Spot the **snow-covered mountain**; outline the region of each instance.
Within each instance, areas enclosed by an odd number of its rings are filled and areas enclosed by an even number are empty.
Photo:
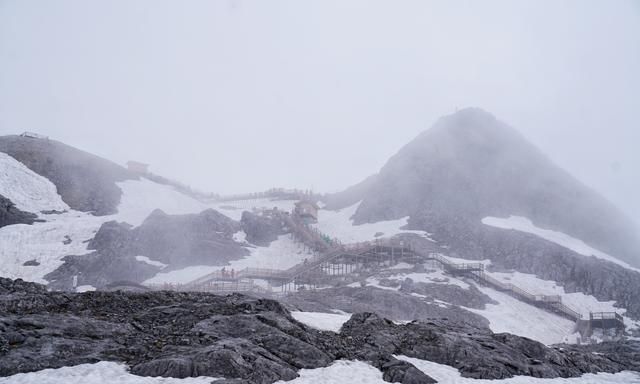
[[[312,328],[336,332],[356,313],[374,312],[402,325],[415,320],[442,319],[461,327],[511,333],[549,345],[578,340],[576,320],[495,287],[512,286],[537,296],[554,297],[586,320],[592,312],[618,313],[624,317],[627,335],[637,334],[640,323],[640,272],[632,223],[608,202],[563,171],[512,129],[485,112],[471,108],[443,118],[403,149],[375,175],[339,194],[306,197],[318,204],[317,221],[306,228],[328,242],[346,248],[379,243],[393,239],[436,258],[388,260],[344,274],[327,271],[318,290],[307,285],[286,295],[266,279],[252,277],[253,295],[279,298],[298,321]],[[9,136],[0,139],[0,277],[18,278],[48,285],[48,289],[69,291],[108,290],[126,283],[141,289],[176,288],[205,277],[222,275],[222,283],[243,269],[280,272],[305,265],[322,253],[296,236],[288,218],[298,201],[295,194],[249,195],[223,199],[197,195],[159,176],[133,173],[116,164],[52,140]],[[486,285],[472,274],[454,275],[445,266],[482,262],[483,276],[497,283]],[[354,362],[326,367],[327,372],[353,367],[366,370]],[[407,357],[416,366],[439,370],[447,369]],[[113,373],[117,366],[103,367]],[[304,374],[315,378],[316,370]],[[338,263],[330,268],[344,268]]]
[[[358,224],[408,217],[407,229],[422,230],[428,232],[436,247],[449,255],[466,259],[491,260],[495,268],[502,268],[535,275],[545,280],[555,281],[569,292],[584,292],[603,301],[615,301],[635,315],[640,317],[640,302],[636,297],[639,290],[640,243],[634,223],[608,201],[557,166],[515,130],[488,113],[478,109],[466,109],[442,118],[393,156],[378,174],[351,188],[327,198],[328,207],[338,208],[361,201],[351,218]]]
[[[471,108],[444,117],[394,155],[375,177],[366,181],[365,186],[359,189],[362,202],[354,216],[356,223],[373,222],[409,216],[409,227],[429,231],[443,237],[453,237],[457,233],[466,233],[471,226],[482,226],[481,220],[488,217],[506,218],[513,216],[529,218],[534,226],[565,233],[633,266],[640,267],[640,245],[639,232],[632,221],[626,217],[612,204],[557,166],[515,130],[483,110]]]

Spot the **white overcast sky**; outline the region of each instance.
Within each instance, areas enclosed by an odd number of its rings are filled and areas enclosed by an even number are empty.
[[[142,0],[66,1],[0,0],[0,134],[35,131],[121,163],[133,159],[150,163],[155,172],[206,190],[228,193],[263,190],[273,186],[309,188],[322,192],[339,190],[377,171],[397,150],[441,116],[467,106],[482,107],[518,129],[559,164],[640,220],[640,1],[601,0],[597,1],[450,1],[260,0],[178,1]]]

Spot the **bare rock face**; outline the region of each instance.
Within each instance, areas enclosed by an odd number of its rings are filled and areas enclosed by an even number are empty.
[[[429,302],[406,293],[415,291],[422,292],[422,284],[411,285],[404,283],[399,292],[371,287],[358,288],[350,287],[329,288],[318,291],[300,291],[283,299],[284,303],[295,309],[306,311],[328,312],[337,309],[350,313],[365,312],[373,312],[389,318],[404,320],[448,319],[451,323],[464,323],[479,327],[488,329],[489,323],[485,318],[455,305],[444,307],[433,301]],[[455,303],[456,297],[464,297],[464,304],[473,301],[477,308],[484,308],[484,303],[490,303],[491,299],[479,292],[468,292],[460,296],[456,287],[434,287],[430,297],[445,301],[451,300]]]
[[[47,139],[36,139],[12,135],[0,137],[0,152],[6,153],[22,163],[36,173],[47,178],[55,185],[64,202],[76,210],[93,213],[97,215],[104,215],[116,213],[122,192],[115,182],[138,178],[124,168],[114,163],[56,141]]]
[[[8,225],[17,224],[32,224],[37,220],[37,215],[29,212],[24,212],[19,209],[8,199],[0,195],[0,228]]]
[[[96,251],[87,255],[77,256],[70,255],[64,258],[65,263],[57,269],[44,277],[50,282],[50,288],[62,290],[72,290],[73,276],[78,276],[78,285],[91,285],[99,289],[115,281],[127,281],[139,283],[151,278],[161,270],[168,271],[194,265],[225,265],[231,260],[242,258],[249,252],[233,239],[233,234],[240,230],[239,224],[216,211],[209,209],[198,214],[176,215],[168,215],[160,210],[154,211],[140,226],[133,228],[125,223],[110,222],[104,223],[87,247]],[[156,264],[150,264],[136,256],[144,256]]]
[[[268,246],[271,242],[276,240],[278,236],[284,234],[285,232],[283,228],[284,224],[278,217],[268,217],[245,211],[242,214],[240,223],[242,228],[246,234],[246,240],[251,243],[260,246]]]
[[[153,292],[147,293],[115,292],[89,292],[80,294],[47,292],[42,285],[0,278],[0,376],[105,360],[126,362],[132,373],[145,376],[186,377],[203,375],[224,378],[227,383],[263,384],[296,378],[298,369],[324,367],[339,359],[366,361],[380,368],[386,381],[404,383],[434,383],[432,379],[407,362],[397,360],[394,355],[424,359],[456,367],[465,377],[498,379],[521,375],[537,377],[574,377],[589,372],[617,372],[623,370],[640,370],[640,344],[636,342],[580,347],[549,348],[532,340],[507,334],[495,334],[486,328],[443,320],[436,320],[398,325],[371,313],[354,314],[339,333],[318,331],[297,322],[281,304],[272,300],[251,298],[237,294],[224,297],[202,293]]]

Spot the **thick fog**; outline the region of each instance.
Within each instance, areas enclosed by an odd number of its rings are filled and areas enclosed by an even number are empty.
[[[121,163],[131,159],[150,163],[152,171],[204,190],[226,193],[257,191],[276,186],[310,188],[320,192],[340,190],[377,171],[396,151],[441,116],[467,106],[480,106],[515,127],[560,165],[603,194],[640,222],[640,126],[640,2],[636,1],[292,1],[124,1],[46,1],[0,0],[0,134],[34,131]]]

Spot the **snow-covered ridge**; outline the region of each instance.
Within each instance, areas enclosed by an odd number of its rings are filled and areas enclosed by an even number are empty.
[[[640,270],[631,266],[625,262],[620,260],[615,257],[598,250],[588,245],[583,241],[570,236],[564,233],[556,231],[540,228],[533,224],[531,220],[525,217],[517,216],[511,216],[507,218],[488,217],[482,218],[482,223],[486,225],[498,228],[515,230],[532,234],[549,241],[569,249],[581,255],[588,256],[594,256],[597,258],[615,263],[625,268],[639,272]]]
[[[63,202],[60,196],[57,192],[56,186],[49,180],[35,173],[23,164],[7,154],[0,152],[0,194],[13,202],[19,210],[38,214],[41,211],[54,210],[61,211],[68,210],[69,206]]]

